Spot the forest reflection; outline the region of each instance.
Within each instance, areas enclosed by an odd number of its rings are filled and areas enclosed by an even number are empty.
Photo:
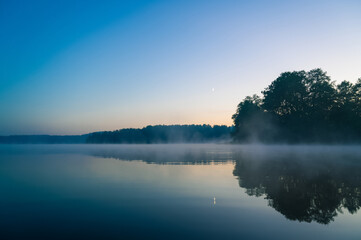
[[[91,154],[95,156],[123,160],[140,160],[148,163],[163,164],[206,164],[232,162],[236,165],[232,174],[239,180],[239,186],[244,189],[248,195],[267,198],[268,205],[289,219],[304,222],[315,222],[323,224],[328,224],[334,220],[336,216],[346,210],[352,214],[356,213],[360,209],[361,195],[361,150],[357,147],[291,146],[293,147],[276,146],[203,145],[145,145],[141,148],[134,146],[119,148],[101,148]]]
[[[246,193],[251,196],[263,196],[267,199],[270,206],[282,214],[288,219],[303,222],[310,222],[314,221],[323,224],[328,224],[335,219],[336,216],[346,210],[352,214],[356,213],[360,209],[361,193],[361,159],[359,153],[343,151],[325,151],[316,152],[292,152],[288,151],[284,152],[277,151],[252,157],[248,154],[238,154],[235,163],[235,168],[233,173],[239,180],[239,186],[246,189]]]
[[[147,163],[160,164],[184,165],[207,164],[233,162],[233,153],[231,145],[201,144],[145,144],[143,145],[120,145],[120,147],[107,147],[107,145],[98,149],[93,149],[92,154],[94,156],[106,158],[115,158],[115,159],[128,161],[137,160],[142,161]]]

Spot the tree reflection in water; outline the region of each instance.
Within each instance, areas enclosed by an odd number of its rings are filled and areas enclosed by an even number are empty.
[[[309,222],[315,221],[323,224],[327,224],[334,220],[334,218],[346,208],[352,214],[357,212],[360,207],[361,195],[361,160],[358,155],[337,151],[329,152],[325,150],[317,153],[297,151],[284,151],[283,150],[259,153],[237,154],[235,164],[234,175],[238,177],[240,187],[245,188],[248,195],[253,196],[264,196],[268,201],[269,205],[289,219],[294,220]]]
[[[127,145],[93,148],[92,155],[103,157],[109,157],[124,160],[139,160],[155,164],[203,164],[229,162],[235,162],[234,176],[238,177],[240,187],[245,188],[248,195],[260,197],[265,196],[269,205],[289,219],[307,222],[313,221],[324,224],[328,224],[340,213],[346,209],[352,214],[357,212],[360,207],[361,197],[361,148],[349,146],[272,146],[242,145],[186,145]]]

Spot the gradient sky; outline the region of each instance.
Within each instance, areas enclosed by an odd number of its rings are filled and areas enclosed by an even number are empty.
[[[128,127],[140,127],[156,124],[232,124],[231,116],[235,111],[237,104],[247,95],[258,94],[282,72],[296,70],[308,70],[319,67],[326,71],[337,82],[344,80],[355,82],[361,75],[361,1],[215,1],[210,0],[154,1],[33,1],[1,0],[0,8],[0,135],[17,134],[76,134],[102,130],[111,130]]]

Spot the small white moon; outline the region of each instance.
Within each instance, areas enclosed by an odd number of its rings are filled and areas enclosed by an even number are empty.
[[[215,90],[214,88],[211,89],[213,93]]]

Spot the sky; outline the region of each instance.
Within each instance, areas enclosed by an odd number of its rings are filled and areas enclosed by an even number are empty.
[[[226,0],[138,1],[103,1],[0,0],[0,135],[21,134],[81,134],[96,131],[138,127],[159,124],[219,124],[232,125],[231,117],[240,101],[248,95],[258,94],[283,72],[321,68],[337,83],[343,80],[354,82],[361,77],[361,1],[342,0],[338,1],[230,1]]]

